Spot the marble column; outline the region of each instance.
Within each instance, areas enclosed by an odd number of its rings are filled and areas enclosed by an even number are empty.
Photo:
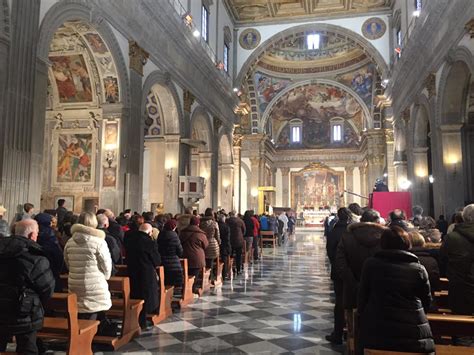
[[[428,161],[427,156],[428,148],[413,148],[413,156],[414,178],[412,190],[412,199],[414,205],[418,205],[423,207],[424,211],[428,212],[430,207],[429,202],[429,182]]]
[[[290,168],[281,168],[282,178],[282,207],[288,207],[290,206],[289,195],[290,186],[290,182],[289,178]]]
[[[354,192],[354,167],[350,166],[349,167],[345,167],[346,177],[346,190],[350,192]],[[352,194],[348,193],[349,194],[345,194],[346,198],[346,204],[350,204],[350,203],[354,202],[354,197]]]
[[[165,135],[165,152],[164,157],[165,161],[164,165],[165,169],[165,181],[164,188],[165,186],[164,201],[164,211],[174,214],[181,212],[181,207],[178,199],[179,193],[178,186],[179,188],[179,168],[180,146],[180,135]]]
[[[241,182],[242,184],[241,177],[241,145],[234,145],[233,148],[234,175],[233,190],[233,210],[237,211],[241,211]]]
[[[387,175],[388,173],[387,179],[389,191],[396,191],[397,181],[396,183],[394,164],[394,134],[393,129],[385,129],[386,151],[387,163],[386,161],[387,171]]]
[[[361,195],[368,198],[371,191],[371,189],[369,192],[368,183],[367,170],[367,166],[364,165],[359,168],[360,173],[361,189]],[[363,205],[364,203],[364,202],[368,204],[368,200],[366,199],[362,199]]]
[[[220,196],[220,207],[224,209],[228,212],[232,209],[232,198],[233,188],[234,164],[222,164],[220,167],[220,174],[221,178],[219,182]]]
[[[130,68],[129,72],[130,86],[130,113],[128,121],[122,125],[122,133],[127,138],[122,140],[122,144],[121,151],[125,153],[127,157],[125,163],[127,176],[125,190],[127,206],[123,206],[134,210],[139,209],[142,205],[142,183],[144,140],[144,131],[143,129],[144,123],[142,119],[142,88],[143,66],[147,63],[148,53],[141,48],[135,41],[129,41],[129,64]]]
[[[383,177],[383,172],[385,164],[385,141],[384,134],[383,130],[372,129],[366,132],[368,141],[368,169],[367,173],[368,177],[368,183],[370,187],[373,187],[377,178]]]
[[[199,201],[199,211],[204,213],[205,209],[212,206],[212,182],[211,178],[212,160],[213,155],[212,152],[201,152],[199,155],[199,176],[204,177],[205,179],[205,189],[204,193],[205,197]]]
[[[31,175],[32,151],[39,150],[42,155],[42,146],[33,146],[33,138],[37,133],[42,136],[43,132],[34,132],[34,110],[40,110],[45,107],[45,103],[34,108],[37,51],[40,5],[40,1],[12,1],[11,6],[11,25],[10,46],[7,53],[8,39],[3,35],[0,41],[1,78],[3,94],[1,98],[3,110],[2,114],[3,118],[0,128],[1,150],[0,164],[2,167],[0,181],[0,201],[7,209],[6,219],[11,219],[16,211],[16,205],[29,201],[33,202],[39,208],[41,189],[36,188],[40,185],[41,175]],[[34,185],[30,187],[30,179],[35,181]],[[6,62],[8,52],[9,66]],[[46,83],[42,90],[46,92]],[[42,112],[44,121],[44,108]]]
[[[261,159],[258,157],[254,157],[250,158],[251,166],[251,171],[248,202],[249,201],[248,205],[254,210],[257,211],[258,207],[258,203],[257,196],[251,196],[256,195],[255,191],[257,191],[259,186],[260,178]]]
[[[394,191],[405,191],[402,187],[404,182],[408,180],[408,174],[407,161],[399,160],[398,161],[394,161],[394,167],[396,183],[396,190]]]

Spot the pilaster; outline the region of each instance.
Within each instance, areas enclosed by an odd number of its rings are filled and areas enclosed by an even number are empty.
[[[290,169],[291,168],[281,168],[282,178],[282,189],[283,187],[282,196],[282,207],[289,207],[290,205],[289,197],[290,181],[289,177]]]
[[[346,180],[346,189],[350,192],[354,192],[354,167],[350,166],[346,167],[345,166]],[[347,194],[347,201],[346,199],[347,204],[354,202],[354,196],[351,194]]]

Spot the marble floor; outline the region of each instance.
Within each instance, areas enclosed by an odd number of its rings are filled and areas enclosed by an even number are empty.
[[[252,354],[343,354],[343,346],[333,347],[323,337],[332,331],[332,301],[333,295],[326,258],[324,240],[320,231],[299,229],[294,237],[283,246],[275,249],[265,247],[263,259],[248,267],[245,272],[195,302],[120,349],[120,353],[136,352],[141,354],[158,353],[181,353]]]

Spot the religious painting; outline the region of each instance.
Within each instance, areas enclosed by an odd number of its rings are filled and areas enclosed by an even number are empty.
[[[327,84],[308,84],[289,91],[278,100],[273,107],[269,117],[272,121],[273,133],[277,149],[300,149],[345,148],[359,147],[360,142],[360,133],[363,121],[363,109],[353,96],[343,89]],[[331,127],[333,118],[342,124],[342,140],[337,142],[331,141]],[[302,128],[302,137],[294,144],[291,139],[290,123],[296,119]]]
[[[103,187],[111,187],[115,188],[116,186],[116,182],[117,178],[116,173],[117,175],[117,167],[106,167],[108,168],[104,168],[103,177]]]
[[[62,196],[55,196],[54,201],[55,199],[54,205],[57,206],[58,204],[58,200],[63,199],[65,200],[64,207],[69,211],[73,211],[74,209],[74,196],[64,196],[60,195]]]
[[[95,156],[95,138],[93,133],[87,130],[72,130],[66,134],[64,130],[55,134],[56,138],[55,149],[54,153],[55,157],[53,167],[55,169],[53,175],[54,183],[57,185],[71,184],[88,185],[93,185],[93,179]]]
[[[298,172],[291,172],[291,194],[292,208],[298,211],[312,209],[317,210],[329,206],[330,208],[343,206],[344,201],[342,196],[344,191],[344,173],[335,171],[323,164],[319,163],[312,163]]]
[[[49,58],[52,64],[52,73],[55,80],[59,96],[60,103],[68,103],[93,102],[93,93],[89,73],[84,58],[82,54],[73,54],[75,55],[55,56],[50,56]]]
[[[99,34],[95,33],[85,33],[84,36],[89,44],[92,50],[96,53],[103,54],[107,52],[108,50],[105,44]]]
[[[340,75],[336,79],[346,85],[352,88],[361,98],[369,108],[372,104],[373,86],[376,69],[374,64],[368,64],[357,70],[352,72]]]
[[[104,79],[104,85],[105,101],[108,103],[115,103],[119,102],[119,92],[117,78],[116,78],[109,76],[105,78]]]
[[[106,149],[113,145],[117,146],[118,138],[118,122],[116,121],[106,121],[105,126],[105,141]]]
[[[255,28],[251,28],[245,30],[240,34],[239,39],[240,46],[244,49],[251,50],[255,48],[260,44],[261,36],[258,30],[254,29]]]
[[[288,86],[291,82],[291,80],[276,78],[268,76],[257,71],[254,76],[254,82],[257,94],[259,112],[263,113],[267,107],[270,101],[280,92]]]
[[[362,32],[365,37],[370,40],[375,40],[380,38],[385,34],[386,30],[386,24],[381,18],[373,17],[365,21],[362,26]]]

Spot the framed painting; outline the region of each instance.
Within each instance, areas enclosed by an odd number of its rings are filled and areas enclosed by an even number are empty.
[[[53,180],[53,186],[94,186],[96,153],[96,143],[97,141],[96,132],[87,129],[67,130],[55,131],[53,134],[53,162],[52,166],[53,170],[52,176]]]
[[[110,187],[115,188],[116,186],[117,176],[117,166],[112,166],[114,167],[110,167],[104,168],[103,177],[103,187]]]
[[[111,149],[112,147],[110,146],[116,146],[118,143],[118,122],[116,121],[106,121],[105,124],[105,130],[104,139],[106,147],[106,149]]]
[[[53,197],[55,202],[54,207],[58,206],[58,200],[62,199],[66,200],[65,201],[64,207],[69,211],[74,211],[74,196],[70,195],[61,195]]]

